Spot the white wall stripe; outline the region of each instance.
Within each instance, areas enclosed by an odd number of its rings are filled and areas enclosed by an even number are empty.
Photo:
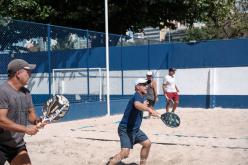
[[[176,74],[177,84],[180,90],[181,95],[244,95],[248,95],[248,67],[227,67],[225,68],[204,68],[182,69],[177,69]],[[64,81],[64,93],[71,94],[86,94],[87,90],[87,76],[80,77],[68,73],[68,76],[73,75],[65,80]],[[48,74],[42,73],[36,73],[38,74],[33,74],[28,87],[30,89],[32,94],[48,94]],[[145,77],[147,70],[138,70],[134,71],[124,71],[124,94],[128,95],[134,93],[134,83],[137,78],[141,77]],[[121,71],[110,71],[110,86],[111,94],[120,95],[122,90],[121,89]],[[155,75],[158,82],[158,93],[163,95],[162,89],[163,77],[169,72],[166,70],[154,70]],[[90,79],[90,90],[96,95],[98,91],[96,88],[100,88],[99,83],[101,78],[92,76]],[[103,85],[103,92],[106,92],[106,78],[102,79]],[[106,74],[103,70],[102,75],[106,76]],[[91,73],[90,75],[97,75],[95,72],[95,74]]]

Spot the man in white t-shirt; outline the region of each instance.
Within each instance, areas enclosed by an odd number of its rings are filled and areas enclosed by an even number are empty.
[[[176,109],[179,103],[179,90],[176,84],[175,74],[176,70],[177,69],[171,68],[169,68],[169,74],[165,76],[163,83],[163,86],[162,86],[166,100],[166,112],[169,112],[169,104],[170,100],[174,100],[172,101],[174,102],[172,111],[173,113]]]

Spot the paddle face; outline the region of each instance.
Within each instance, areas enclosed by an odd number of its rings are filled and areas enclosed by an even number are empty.
[[[179,126],[180,124],[180,120],[179,116],[174,113],[170,112],[167,112],[161,115],[161,119],[164,123],[166,126],[174,128]]]
[[[59,120],[64,117],[67,112],[68,112],[69,108],[69,102],[67,98],[66,98],[62,95],[55,95],[55,96],[49,99],[43,106],[42,111],[43,115],[40,117],[42,118],[42,122],[46,122],[48,123],[55,122]]]

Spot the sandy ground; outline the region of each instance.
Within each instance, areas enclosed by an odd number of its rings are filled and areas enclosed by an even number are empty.
[[[181,125],[177,128],[170,128],[165,126],[160,119],[144,119],[142,125],[142,129],[148,136],[153,143],[147,163],[149,165],[240,165],[248,165],[248,109],[224,109],[216,108],[215,110],[197,109],[181,109],[179,108],[177,112],[181,119]],[[104,165],[110,157],[119,152],[120,148],[119,138],[117,132],[118,123],[123,115],[116,115],[109,117],[103,117],[59,123],[49,124],[35,136],[26,136],[27,145],[33,165],[71,165],[75,164],[80,165]],[[137,145],[131,150],[130,157],[124,160],[119,164],[125,164],[132,165],[139,164],[139,154],[141,146]]]

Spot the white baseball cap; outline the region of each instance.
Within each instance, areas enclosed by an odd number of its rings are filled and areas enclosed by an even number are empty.
[[[153,75],[152,71],[148,71],[146,75],[151,76]]]
[[[140,78],[136,80],[135,85],[135,86],[141,84],[146,84],[147,82],[147,80],[143,78]]]

